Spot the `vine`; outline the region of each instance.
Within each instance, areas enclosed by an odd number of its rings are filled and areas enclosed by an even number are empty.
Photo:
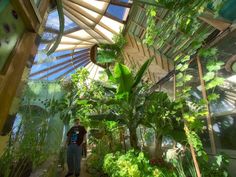
[[[166,14],[165,20],[160,20],[160,24],[156,25],[157,13],[160,9],[158,6],[149,6],[147,12],[147,27],[145,39],[144,41],[149,45],[154,45],[154,40],[158,35],[158,41],[155,45],[159,47],[162,47],[164,43],[172,33],[180,32],[182,35],[182,41],[186,40],[186,38],[195,35],[193,42],[198,41],[202,34],[200,35],[196,33],[201,25],[198,19],[199,16],[203,14],[210,5],[216,16],[223,4],[224,0],[215,0],[217,1],[209,0],[183,0],[177,1],[171,0],[173,1],[165,0],[156,0],[156,4],[160,5],[166,9]],[[175,41],[178,47],[177,43],[180,41]]]
[[[224,0],[219,0],[215,1],[209,0],[197,0],[199,1],[189,0],[174,1],[164,0],[156,0],[156,6],[149,6],[147,10],[147,26],[146,35],[144,41],[146,43],[150,46],[154,46],[155,48],[159,49],[165,45],[171,35],[176,35],[180,32],[180,37],[176,37],[173,40],[173,48],[175,48],[174,53],[178,53],[174,60],[176,73],[176,82],[177,96],[176,100],[178,103],[177,108],[182,110],[183,120],[185,124],[185,131],[190,149],[195,149],[191,151],[195,167],[199,177],[200,173],[197,161],[196,156],[203,157],[203,159],[207,160],[206,152],[204,151],[202,143],[198,135],[199,132],[202,131],[203,125],[199,118],[207,116],[208,112],[207,105],[209,101],[213,101],[220,97],[218,94],[214,93],[216,87],[224,82],[223,78],[219,77],[216,72],[220,70],[223,63],[217,60],[217,49],[203,49],[203,43],[209,34],[207,29],[200,31],[199,30],[202,24],[197,18],[204,13],[210,5],[216,16],[218,11],[222,7]],[[187,72],[193,55],[207,58],[206,67],[206,72],[203,78],[205,82],[208,95],[207,99],[202,99],[194,101],[190,99],[192,87],[189,82],[193,79],[192,75]],[[160,10],[160,6],[165,8],[165,20],[163,20],[158,17],[158,11]],[[159,19],[158,25],[155,20]],[[181,50],[186,52],[177,52]],[[188,51],[184,50],[188,48]]]

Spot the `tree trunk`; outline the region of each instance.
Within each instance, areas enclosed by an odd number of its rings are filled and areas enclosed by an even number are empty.
[[[130,143],[131,147],[135,149],[140,149],[138,147],[137,136],[136,132],[136,128],[132,127],[129,127],[130,139]]]
[[[158,159],[163,159],[162,154],[163,154],[162,149],[162,142],[163,136],[157,133],[156,132],[155,139],[155,158]]]

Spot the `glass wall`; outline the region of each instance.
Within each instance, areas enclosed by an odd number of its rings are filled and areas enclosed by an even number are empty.
[[[160,85],[160,91],[166,92],[171,99],[175,98],[174,97],[174,78],[172,75],[167,81]]]
[[[210,101],[210,112],[212,116],[212,123],[216,147],[217,151],[222,151],[226,153],[231,157],[236,157],[236,146],[236,142],[234,138],[236,134],[236,74],[234,70],[228,65],[230,58],[228,57],[217,57],[225,63],[218,72],[216,76],[222,77],[224,80],[223,84],[221,84],[212,90],[207,90],[207,94],[215,93],[219,95],[219,98],[215,101]],[[211,58],[203,59],[202,60],[203,72],[206,73],[206,67],[207,63]],[[233,67],[233,63],[232,64]]]
[[[219,149],[223,149],[236,150],[236,143],[235,139],[236,135],[236,114],[227,114],[225,115],[214,117],[213,124],[213,128],[215,136],[216,146]]]

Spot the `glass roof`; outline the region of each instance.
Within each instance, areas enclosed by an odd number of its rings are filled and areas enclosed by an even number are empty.
[[[38,79],[51,80],[60,79],[64,77],[67,77],[79,67],[87,67],[91,73],[91,78],[96,78],[95,75],[99,73],[102,68],[90,62],[90,49],[95,45],[102,43],[113,43],[113,36],[120,33],[123,30],[125,21],[127,17],[131,4],[129,0],[112,1],[82,0],[77,1],[73,0],[63,0],[63,8],[65,20],[64,34],[59,45],[54,53],[49,56],[46,55],[47,51],[52,47],[59,33],[59,19],[57,10],[52,10],[49,14],[46,23],[44,33],[42,34],[42,38],[30,75],[30,79]]]

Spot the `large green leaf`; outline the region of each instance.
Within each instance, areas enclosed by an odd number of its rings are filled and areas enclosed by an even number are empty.
[[[109,68],[108,67],[105,71],[107,75],[109,80],[113,83],[115,82],[114,77]]]
[[[152,62],[154,58],[155,57],[152,57],[146,61],[142,66],[137,73],[135,77],[134,82],[132,86],[132,88],[136,87],[140,82],[143,76]]]
[[[120,94],[127,92],[130,93],[133,83],[133,79],[134,79],[130,70],[128,67],[122,64],[118,63],[117,62],[114,68],[114,72],[113,75],[118,85],[117,93]]]
[[[87,117],[90,118],[92,120],[96,121],[100,121],[104,120],[109,121],[115,121],[121,123],[121,124],[124,123],[124,118],[123,120],[121,116],[110,113],[107,114],[104,114],[90,115]]]

